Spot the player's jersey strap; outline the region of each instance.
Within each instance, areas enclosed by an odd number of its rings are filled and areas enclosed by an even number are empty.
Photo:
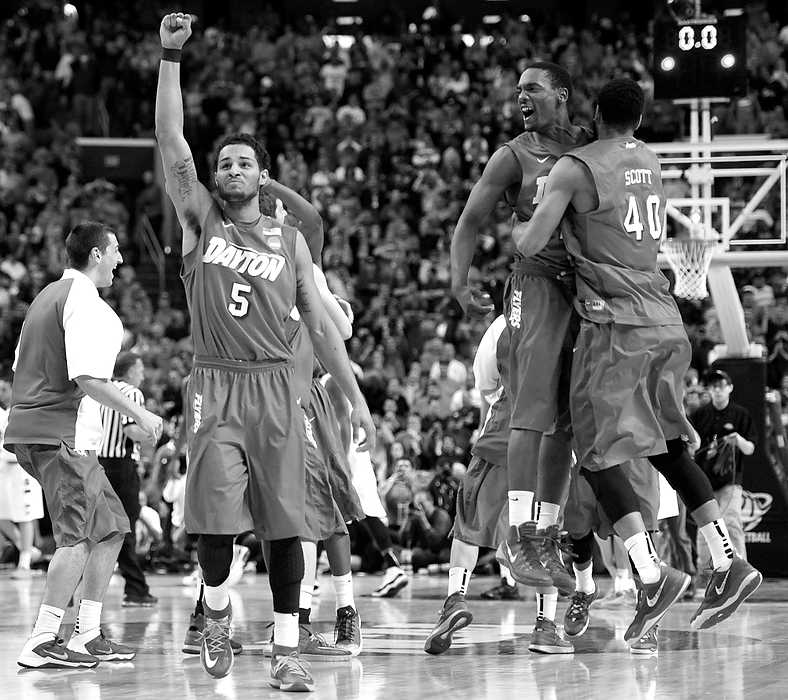
[[[595,142],[571,152],[569,156],[583,163],[591,174],[597,190],[600,206],[591,212],[580,214],[570,210],[564,232],[564,242],[574,261],[577,287],[577,309],[581,316],[593,322],[647,326],[682,324],[675,302],[669,292],[669,283],[657,266],[657,259],[660,243],[665,231],[665,199],[658,161],[655,154],[643,143],[633,138],[615,138]]]
[[[234,222],[225,217],[221,208],[215,204],[200,227],[198,246],[184,257],[182,275],[192,319],[192,333],[195,355],[251,362],[290,359],[293,353],[288,336],[287,320],[296,300],[295,246],[298,231],[263,215],[253,223]]]
[[[538,134],[526,132],[504,144],[512,151],[520,166],[522,177],[516,199],[512,199],[511,193],[507,193],[506,199],[518,221],[528,221],[533,215],[535,209],[542,197],[549,172],[559,157],[566,152],[587,142],[587,133],[580,132],[577,143],[563,144]],[[531,265],[540,266],[553,275],[567,274],[571,272],[571,263],[561,239],[559,231],[554,231],[544,250],[527,259]],[[516,264],[524,259],[516,252],[515,257]]]

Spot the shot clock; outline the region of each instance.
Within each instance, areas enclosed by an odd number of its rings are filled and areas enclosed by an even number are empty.
[[[747,87],[746,52],[746,18],[742,16],[715,17],[711,16],[679,21],[660,21],[654,27],[654,62],[655,98],[660,99],[680,99],[704,97],[733,97],[745,94]]]

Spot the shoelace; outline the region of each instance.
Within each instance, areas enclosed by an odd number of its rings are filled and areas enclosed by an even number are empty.
[[[355,637],[355,627],[353,623],[355,615],[350,612],[346,612],[337,620],[335,634],[335,638],[348,640],[354,643],[357,641]]]
[[[301,678],[306,678],[309,676],[308,672],[311,667],[310,663],[294,655],[290,654],[279,658],[274,666],[273,673],[275,674],[284,669]]]
[[[310,635],[313,639],[317,641],[320,646],[326,647],[330,646],[327,640],[321,633],[311,632]]]
[[[230,634],[229,623],[225,623],[223,619],[214,619],[205,617],[205,637],[208,647],[209,654],[219,654],[225,650],[225,640],[229,639]]]
[[[580,594],[584,597],[577,596],[573,596],[566,614],[569,617],[574,620],[582,616],[585,608],[584,601],[588,598],[588,594],[582,593]]]

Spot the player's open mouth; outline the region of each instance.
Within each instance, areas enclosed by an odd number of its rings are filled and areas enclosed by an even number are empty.
[[[524,119],[526,119],[533,115],[536,111],[532,108],[534,107],[527,106],[523,106],[522,108],[521,106],[521,112],[523,116]]]

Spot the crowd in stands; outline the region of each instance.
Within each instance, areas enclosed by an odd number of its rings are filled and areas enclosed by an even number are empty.
[[[202,182],[208,182],[214,145],[227,133],[240,130],[256,134],[271,152],[274,178],[308,197],[323,216],[326,234],[323,264],[331,289],[353,305],[356,331],[348,346],[379,428],[378,448],[373,457],[394,526],[409,518],[399,504],[411,504],[417,491],[430,491],[433,505],[452,511],[451,489],[467,460],[479,417],[479,395],[473,388],[472,357],[484,324],[464,319],[448,293],[451,233],[471,189],[494,150],[521,131],[522,121],[513,94],[520,71],[533,59],[553,60],[566,67],[575,81],[570,110],[578,124],[591,124],[594,92],[610,77],[631,76],[653,95],[649,29],[630,22],[625,13],[613,18],[595,17],[583,26],[562,25],[556,17],[530,22],[504,17],[501,23],[475,32],[457,27],[441,33],[416,24],[391,36],[354,35],[352,45],[342,47],[332,35],[342,33],[306,18],[298,27],[284,26],[275,12],[262,8],[259,22],[242,33],[200,25],[183,52],[182,76],[186,132]],[[154,100],[160,49],[157,4],[95,4],[77,18],[64,16],[59,1],[39,0],[7,18],[0,30],[0,378],[9,374],[20,323],[32,298],[63,269],[63,235],[79,219],[99,219],[114,227],[127,260],[106,297],[122,316],[127,332],[125,347],[142,354],[147,370],[143,391],[151,409],[166,416],[169,425],[156,456],[148,455],[148,502],[156,509],[164,494],[176,492],[181,466],[174,443],[182,410],[181,388],[191,364],[187,309],[173,306],[170,294],[147,288],[136,278],[137,244],[132,233],[142,214],[162,225],[161,193],[150,173],[141,174],[139,188],[83,178],[76,136],[152,137]],[[750,95],[715,109],[718,133],[766,133],[788,138],[788,16],[773,17],[757,2],[748,9]],[[771,268],[738,276],[749,332],[767,348],[770,385],[788,398],[788,283],[785,270]],[[510,212],[501,204],[479,235],[479,248],[471,274],[491,295],[499,307],[512,256]],[[708,365],[708,349],[722,341],[711,302],[683,306],[700,377]],[[669,141],[687,135],[683,111],[667,101],[650,101],[639,136],[647,141]],[[751,224],[749,236],[772,235],[778,223],[779,198],[769,197]],[[404,537],[418,537],[412,522]],[[171,294],[180,280],[168,279]]]

